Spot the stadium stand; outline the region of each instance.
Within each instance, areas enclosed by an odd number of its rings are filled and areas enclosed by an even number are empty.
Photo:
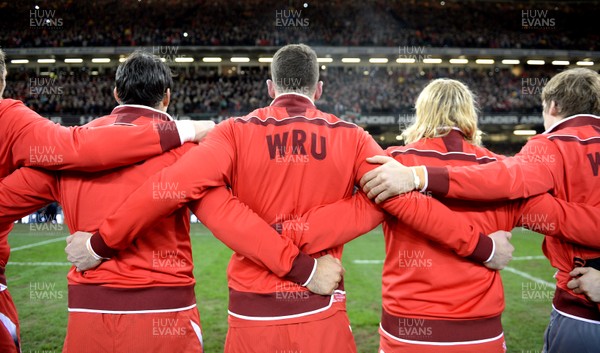
[[[519,1],[507,1],[482,6],[480,1],[442,1],[420,0],[403,1],[367,0],[337,0],[315,3],[293,0],[284,5],[277,0],[216,1],[199,3],[191,0],[147,1],[120,1],[114,0],[57,2],[47,0],[32,3],[29,9],[21,2],[4,2],[0,8],[0,47],[44,47],[131,46],[163,45],[227,46],[279,46],[290,43],[303,42],[312,45],[351,46],[413,46],[492,48],[520,48],[597,50],[600,36],[593,26],[597,19],[597,13],[575,1],[558,3]]]

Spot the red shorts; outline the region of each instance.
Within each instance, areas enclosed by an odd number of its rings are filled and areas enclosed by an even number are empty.
[[[11,296],[8,290],[0,291],[0,352],[13,353],[20,352],[20,330],[17,312]]]
[[[263,326],[241,327],[229,327],[225,344],[224,353],[249,353],[282,352],[323,353],[356,353],[357,351],[346,311],[339,311],[331,316],[317,321],[278,325],[268,322]]]
[[[199,314],[197,308],[183,310],[185,311],[136,314],[114,314],[79,312],[69,312],[68,324],[63,353],[112,353],[116,352],[131,353],[153,353],[176,352],[203,353]]]
[[[380,344],[379,353],[479,353],[483,352],[488,353],[506,353],[506,346],[503,334],[501,337],[490,341],[477,343],[473,343],[448,345],[418,344],[402,342],[394,339],[389,336],[380,330]]]

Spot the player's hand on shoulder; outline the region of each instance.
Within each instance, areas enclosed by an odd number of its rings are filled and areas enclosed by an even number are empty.
[[[369,198],[379,204],[389,198],[415,190],[415,178],[410,168],[403,165],[392,157],[384,156],[375,156],[366,159],[370,163],[377,163],[382,165],[364,174],[360,181],[360,185]]]
[[[93,234],[91,233],[77,231],[66,238],[67,245],[64,252],[67,254],[67,259],[76,267],[78,271],[85,271],[97,267],[102,261],[98,259],[93,255],[88,247],[88,241]]]
[[[510,242],[512,234],[506,231],[498,231],[488,235],[494,241],[495,247],[493,256],[490,261],[486,262],[485,265],[487,267],[494,270],[500,270],[506,267],[512,259],[512,255],[515,249],[513,245]]]
[[[207,134],[214,129],[215,125],[214,121],[208,120],[204,120],[200,121],[193,121],[194,126],[195,130],[195,135],[194,142],[198,143],[199,142],[206,137]]]
[[[313,276],[309,283],[305,286],[313,293],[323,295],[328,295],[332,294],[339,284],[345,271],[339,259],[336,258],[330,255],[326,255],[317,259],[317,267]]]

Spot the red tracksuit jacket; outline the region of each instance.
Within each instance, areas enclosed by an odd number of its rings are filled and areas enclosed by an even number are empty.
[[[0,129],[2,136],[0,143],[0,179],[5,177],[18,168],[25,166],[32,166],[50,169],[73,169],[89,171],[95,171],[108,169],[137,162],[181,145],[175,122],[163,122],[154,127],[150,125],[140,126],[110,126],[94,128],[84,127],[63,127],[44,118],[25,106],[21,101],[10,99],[0,99]],[[12,224],[0,229],[0,283],[5,285],[4,268],[9,259],[10,250],[7,240],[8,234],[12,228]],[[133,139],[137,143],[130,143]]]
[[[600,205],[600,117],[588,115],[576,115],[562,120],[540,135],[533,137],[514,158],[508,158],[499,163],[463,168],[446,168],[434,167],[428,168],[429,182],[428,190],[448,197],[481,200],[497,200],[516,199],[548,192],[561,199],[596,206]],[[543,250],[553,266],[558,269],[557,278],[557,288],[553,303],[555,308],[560,312],[584,319],[600,322],[600,311],[597,304],[590,302],[584,295],[576,295],[567,288],[569,273],[575,266],[583,266],[597,263],[600,256],[600,251],[587,243],[567,241],[547,237],[544,241]],[[585,222],[579,216],[578,220]]]

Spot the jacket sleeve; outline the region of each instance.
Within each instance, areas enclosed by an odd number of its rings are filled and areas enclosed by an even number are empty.
[[[600,208],[591,205],[569,202],[554,197],[547,193],[525,200],[522,204],[517,226],[521,226],[536,232],[562,240],[588,247],[600,249]]]
[[[29,214],[54,201],[58,200],[57,185],[57,178],[54,173],[30,168],[20,168],[5,178],[0,183],[0,223],[4,224],[13,222]]]
[[[231,185],[231,177],[235,153],[231,119],[220,123],[199,145],[192,148],[175,163],[152,176],[128,197],[118,210],[110,216],[100,225],[99,231],[91,237],[91,244],[95,252],[100,256],[110,258],[117,252],[129,246],[134,239],[148,227],[191,201],[198,200],[203,197],[207,189],[217,186]]]
[[[459,256],[468,258],[476,262],[484,262],[492,256],[494,247],[493,242],[488,236],[481,231],[481,227],[472,219],[460,212],[455,212],[433,197],[416,192],[412,192],[386,200],[381,206],[391,215],[397,218],[408,227],[423,234],[429,239],[453,251]]]
[[[278,276],[300,284],[305,284],[309,278],[315,264],[315,260],[309,256],[299,252],[298,248],[290,239],[281,236],[257,214],[237,199],[227,187],[222,186],[213,188],[207,191],[203,198],[190,204],[190,209],[198,218],[213,234],[217,238],[234,251],[248,258],[254,262],[266,268]]]
[[[165,151],[181,145],[181,140],[175,122],[161,122],[154,125],[134,126],[123,126],[117,125],[97,127],[64,127],[40,116],[20,102],[9,108],[10,113],[5,113],[4,119],[6,137],[12,144],[13,166],[25,166],[42,167],[48,169],[73,169],[93,172],[131,164],[159,154]]]
[[[290,220],[275,226],[286,237],[293,239],[300,250],[309,254],[313,254],[342,245],[372,230],[384,220],[384,212],[367,197],[362,191],[358,191],[356,194],[331,204],[317,206],[311,209],[298,220]]]
[[[503,160],[482,165],[459,167],[427,167],[428,181],[427,190],[439,196],[484,201],[502,200],[523,198],[533,196],[553,190],[555,186],[561,183],[564,170],[562,157],[552,142],[543,135],[530,140],[517,155]]]

